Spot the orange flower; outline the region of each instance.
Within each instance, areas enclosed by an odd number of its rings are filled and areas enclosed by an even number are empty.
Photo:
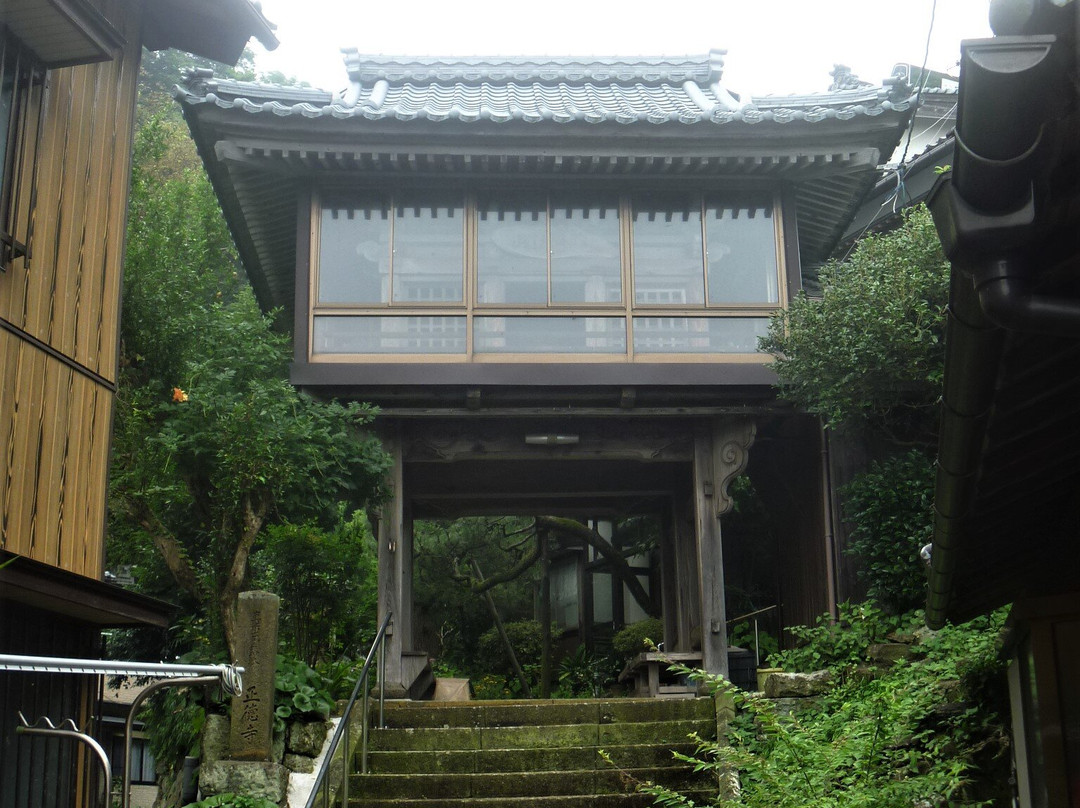
[[[173,402],[181,403],[188,401],[188,397],[187,393],[178,387],[174,387],[172,393],[172,398]]]

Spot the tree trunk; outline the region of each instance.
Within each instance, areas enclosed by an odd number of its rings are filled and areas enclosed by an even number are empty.
[[[660,606],[643,587],[620,551],[597,532],[574,520],[560,517],[536,517],[537,526],[562,533],[579,539],[594,547],[610,565],[613,573],[626,587],[640,607],[651,617],[659,617],[662,611]]]
[[[235,608],[246,577],[248,561],[252,548],[269,510],[269,501],[267,497],[261,497],[253,504],[250,497],[245,496],[242,503],[243,511],[243,528],[241,537],[234,551],[230,570],[218,596],[218,607],[230,660],[235,662]]]

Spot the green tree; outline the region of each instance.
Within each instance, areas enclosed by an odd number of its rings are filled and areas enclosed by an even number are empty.
[[[328,531],[313,523],[271,525],[255,562],[261,569],[259,585],[281,595],[280,635],[287,649],[309,665],[316,666],[365,648],[375,634],[377,595],[377,567],[374,542],[365,516],[358,510],[349,518],[343,511],[338,525]]]
[[[822,297],[798,296],[789,309],[775,316],[761,347],[774,355],[780,393],[823,420],[827,427],[870,441],[878,460],[842,490],[842,507],[850,524],[851,552],[862,560],[861,577],[868,582],[868,593],[884,606],[898,612],[912,607],[924,598],[924,581],[917,553],[932,533],[933,452],[936,448],[938,406],[944,361],[944,335],[949,269],[928,211],[921,205],[906,211],[902,225],[893,231],[864,238],[848,260],[830,262],[821,271]]]
[[[374,413],[364,405],[317,401],[288,384],[289,338],[273,332],[245,282],[225,226],[201,166],[186,166],[176,158],[179,132],[163,115],[149,118],[137,131],[123,305],[122,352],[111,480],[110,559],[146,561],[148,546],[155,548],[178,590],[210,621],[196,631],[220,648],[234,646],[233,607],[248,578],[250,556],[267,525],[288,522],[317,524],[330,529],[337,523],[339,500],[356,509],[377,498],[386,460],[379,443],[364,430]]]
[[[788,310],[777,313],[760,347],[773,355],[781,393],[811,413],[819,414],[829,427],[871,428],[897,444],[932,445],[936,431],[937,407],[943,370],[945,310],[948,298],[949,269],[927,208],[918,205],[905,213],[903,225],[892,232],[864,237],[848,260],[828,262],[820,271],[822,297],[797,296]]]

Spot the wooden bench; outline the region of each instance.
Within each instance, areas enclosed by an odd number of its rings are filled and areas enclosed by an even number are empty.
[[[700,667],[702,663],[702,656],[700,652],[643,652],[630,660],[619,675],[619,682],[633,681],[633,696],[656,698],[692,698],[697,692],[696,684],[686,680],[685,676],[670,673],[667,668],[673,661],[691,667]]]

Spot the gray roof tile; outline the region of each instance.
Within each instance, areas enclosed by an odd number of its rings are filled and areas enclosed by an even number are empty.
[[[183,104],[207,104],[276,116],[331,117],[340,119],[458,121],[588,123],[715,124],[841,120],[909,109],[912,99],[909,93],[865,86],[819,94],[765,97],[757,101],[740,100],[722,85],[723,50],[700,57],[642,57],[631,60],[560,58],[475,58],[471,59],[372,57],[348,51],[345,58],[351,87],[343,94],[213,78],[204,71],[191,71],[176,92]]]

